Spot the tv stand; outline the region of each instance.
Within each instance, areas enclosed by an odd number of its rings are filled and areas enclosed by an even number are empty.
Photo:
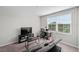
[[[18,43],[21,43],[26,41],[25,36],[26,35],[19,35],[18,38]]]
[[[19,35],[18,43],[26,42],[28,39],[28,37],[34,37],[34,34],[32,33],[27,34],[29,35]],[[29,41],[31,41],[30,38]]]

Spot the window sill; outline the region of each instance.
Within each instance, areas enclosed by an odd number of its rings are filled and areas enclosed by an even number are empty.
[[[72,33],[66,33],[54,31],[48,31],[51,32],[61,34],[68,35],[72,35]]]

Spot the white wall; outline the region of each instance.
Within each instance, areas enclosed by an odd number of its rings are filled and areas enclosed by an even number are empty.
[[[40,19],[40,28],[45,28],[47,25],[47,17],[45,16],[41,16]]]
[[[20,33],[21,26],[22,27],[32,27],[34,35],[35,34],[36,35],[40,28],[40,21],[38,16],[37,16],[31,11],[32,9],[28,7],[0,7],[0,46],[3,46],[17,41],[18,40],[18,36]]]
[[[72,16],[71,21],[72,19],[71,29],[72,33],[70,34],[66,34],[55,32],[53,32],[53,34],[56,40],[57,39],[64,39],[62,40],[65,44],[66,43],[75,47],[78,47],[78,18],[77,20],[78,16],[77,13],[79,12],[77,10],[79,9],[75,8],[71,8],[73,9],[64,10],[60,12],[49,14],[51,15],[55,15],[62,14],[63,12],[63,14],[68,12],[71,13]],[[45,27],[43,26],[48,24],[46,22],[47,20],[47,16],[50,16],[48,15],[46,16],[42,16],[40,17],[41,19],[41,27]]]
[[[78,26],[77,24],[78,28],[78,49],[79,47],[79,6],[78,8],[78,14],[77,12],[78,16]]]

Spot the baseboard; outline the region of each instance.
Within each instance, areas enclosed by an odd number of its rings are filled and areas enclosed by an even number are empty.
[[[0,47],[4,46],[15,43],[16,42],[11,42],[4,44],[0,45]]]
[[[60,42],[69,46],[71,46],[77,48],[79,47],[72,44],[62,41]]]

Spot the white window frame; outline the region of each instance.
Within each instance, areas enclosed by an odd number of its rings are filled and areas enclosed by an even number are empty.
[[[52,31],[54,30],[50,31],[53,32],[63,34],[71,35],[72,33],[72,14],[71,13],[67,13],[67,14],[71,14],[71,21],[70,28],[70,32],[68,33],[58,31],[58,24],[56,22],[56,31]],[[47,16],[47,29],[48,27],[48,17],[50,16]],[[65,15],[65,14],[64,13],[64,15]]]

